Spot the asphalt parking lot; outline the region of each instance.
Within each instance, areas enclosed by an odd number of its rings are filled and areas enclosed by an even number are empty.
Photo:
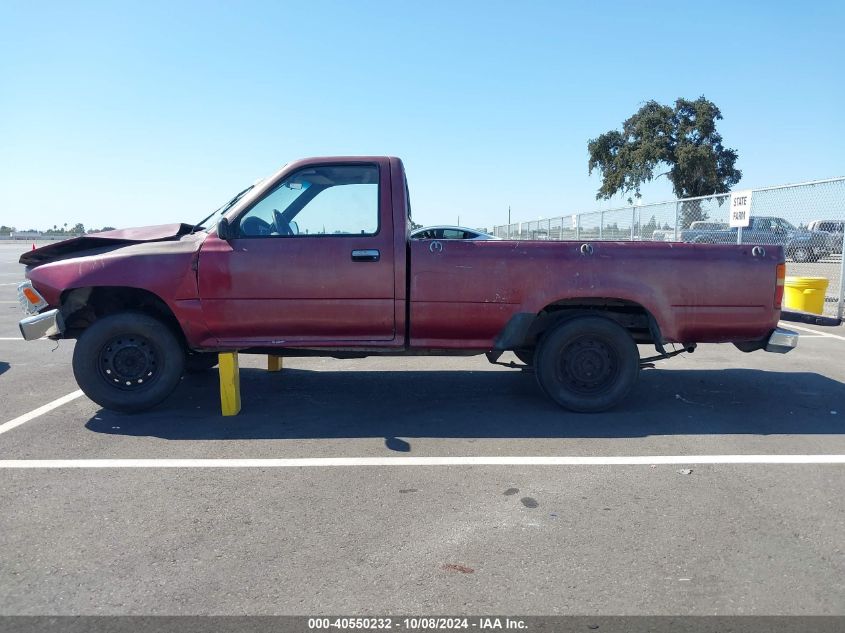
[[[845,615],[845,329],[802,328],[799,349],[786,356],[739,352],[731,346],[708,346],[645,371],[626,406],[602,415],[564,413],[542,397],[531,373],[488,364],[484,358],[286,359],[282,373],[264,372],[264,357],[241,356],[243,411],[233,418],[220,417],[216,371],[188,377],[169,400],[155,411],[131,417],[107,412],[76,392],[70,365],[73,342],[21,341],[17,328],[18,245],[0,244],[0,580],[0,614],[45,614],[582,614]],[[37,416],[32,412],[67,395],[66,402]],[[224,459],[212,468],[195,459]],[[11,467],[18,460],[36,460],[23,468]],[[541,466],[542,458],[562,458]]]

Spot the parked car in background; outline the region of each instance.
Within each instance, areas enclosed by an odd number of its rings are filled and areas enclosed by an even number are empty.
[[[778,245],[783,247],[786,257],[796,262],[815,262],[831,253],[831,237],[829,233],[799,229],[782,218],[777,217],[755,216],[750,218],[749,226],[743,229],[742,240],[743,244]],[[721,224],[719,229],[705,228],[693,228],[694,222],[690,228],[680,232],[680,240],[688,243],[711,244],[735,244],[737,240],[737,229]]]
[[[690,225],[690,230],[718,230],[727,229],[728,225],[718,222],[696,221]],[[651,241],[663,241],[670,242],[675,241],[676,237],[675,229],[657,229],[652,234]]]
[[[845,221],[827,220],[817,220],[809,223],[808,230],[825,232],[831,235],[830,242],[832,252],[839,253],[843,253],[843,241],[845,238]]]
[[[721,222],[699,221],[695,221],[691,223],[690,228],[692,230],[725,230],[730,228],[728,224]]]
[[[651,241],[674,241],[675,237],[675,230],[671,229],[667,230],[660,229],[654,231],[651,237]]]
[[[435,239],[439,240],[450,239],[483,240],[497,240],[502,239],[478,230],[456,226],[443,225],[441,226],[435,226],[423,227],[412,231],[410,235],[411,239]]]

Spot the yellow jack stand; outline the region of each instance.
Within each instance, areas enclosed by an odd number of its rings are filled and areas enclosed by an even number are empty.
[[[267,360],[267,372],[277,372],[283,369],[283,357],[280,356],[268,355]]]
[[[233,416],[238,414],[241,409],[241,405],[239,371],[238,352],[227,352],[218,354],[219,366],[220,396],[222,416]]]

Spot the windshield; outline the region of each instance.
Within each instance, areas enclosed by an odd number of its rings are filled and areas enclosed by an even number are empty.
[[[207,226],[214,226],[221,217],[252,189],[263,181],[264,177],[255,181],[253,184],[237,193],[221,206],[209,215],[195,224],[192,232],[198,230],[203,229]]]

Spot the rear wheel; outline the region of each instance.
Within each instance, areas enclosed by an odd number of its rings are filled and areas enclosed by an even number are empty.
[[[588,316],[575,318],[565,321],[545,334],[537,350],[535,365],[537,379],[542,389],[563,408],[578,412],[597,412],[606,410],[616,405],[626,397],[635,383],[639,374],[639,354],[634,340],[626,330],[614,321],[605,318]]]
[[[136,312],[125,312],[100,318],[83,331],[76,344],[73,357],[73,372],[80,387],[89,398],[106,409],[124,412],[137,412],[151,408],[165,400],[179,383],[184,369],[184,352],[181,344],[168,327],[151,316]]]

